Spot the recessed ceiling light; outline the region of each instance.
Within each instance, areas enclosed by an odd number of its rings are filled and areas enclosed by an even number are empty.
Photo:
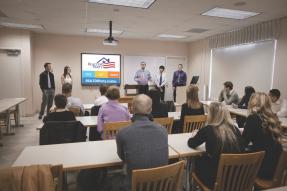
[[[250,17],[255,16],[259,14],[261,14],[260,13],[245,11],[229,9],[221,8],[216,7],[201,14],[202,15],[207,16],[220,17],[234,19],[246,19]]]
[[[86,32],[91,33],[96,33],[105,34],[109,34],[110,30],[109,32],[109,29],[100,29],[92,28],[88,28],[87,27]],[[112,30],[112,34],[122,34],[123,32],[124,31],[116,30]]]
[[[97,3],[104,4],[117,5],[130,7],[141,8],[148,8],[156,1],[154,0],[88,0],[89,3]]]
[[[174,38],[179,39],[186,38],[186,36],[175,35],[167,34],[160,34],[156,37],[163,38]]]
[[[41,25],[26,24],[14,23],[4,22],[0,22],[0,26],[15,28],[28,29],[43,29],[45,28]]]

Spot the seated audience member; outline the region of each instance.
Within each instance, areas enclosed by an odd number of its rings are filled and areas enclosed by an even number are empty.
[[[106,96],[109,101],[103,105],[101,107],[99,111],[98,116],[97,131],[101,134],[103,133],[104,123],[107,122],[125,121],[129,121],[130,119],[130,114],[127,107],[124,106],[120,104],[118,100],[120,97],[120,92],[118,87],[116,86],[111,86],[107,89]]]
[[[168,117],[168,108],[166,104],[162,103],[161,102],[161,94],[159,90],[155,89],[150,89],[147,94],[152,100],[152,111],[151,113],[154,118]]]
[[[108,102],[108,97],[107,99],[106,94],[108,87],[109,86],[101,85],[99,89],[100,91],[101,96],[96,98],[94,103],[96,107],[97,106],[101,106],[106,103]]]
[[[248,104],[251,96],[254,92],[255,94],[255,89],[251,86],[246,86],[245,89],[245,93],[240,102],[238,105],[238,108],[242,109],[246,109],[248,108]],[[243,128],[246,121],[246,117],[241,116],[237,115],[236,116],[236,121],[238,125],[239,128]]]
[[[273,89],[269,91],[269,96],[271,100],[271,107],[273,112],[277,114],[278,117],[287,117],[287,101],[284,99],[280,98],[281,94],[279,90],[277,89]]]
[[[253,151],[265,151],[265,155],[262,163],[258,173],[258,176],[263,179],[272,179],[277,162],[282,150],[282,146],[279,142],[280,134],[280,122],[276,114],[272,112],[271,107],[271,103],[269,97],[264,93],[256,93],[251,96],[249,103],[248,109],[250,113],[246,120],[246,123],[242,135],[245,147],[247,147],[251,141],[252,144],[251,149]]]
[[[124,186],[125,190],[130,190],[131,186],[131,180],[132,170],[137,169],[141,169],[152,168],[162,166],[168,164],[168,137],[167,130],[163,127],[151,121],[148,116],[150,115],[152,108],[152,100],[147,96],[143,94],[140,94],[133,99],[132,108],[134,115],[132,119],[133,124],[119,131],[116,138],[118,156],[122,159],[127,166],[127,176],[124,182]]]
[[[214,102],[209,105],[208,120],[208,124],[204,127],[198,131],[196,135],[188,140],[188,147],[195,148],[205,142],[206,153],[195,161],[195,172],[201,181],[211,189],[213,188],[216,177],[219,159],[221,153],[238,153],[242,151],[242,147],[241,136],[240,132],[231,119],[230,114],[227,108],[222,103]]]
[[[62,89],[62,94],[66,96],[67,98],[67,106],[66,106],[67,108],[72,107],[79,107],[81,109],[81,113],[84,114],[85,112],[85,111],[82,101],[81,102],[80,98],[74,97],[72,95],[72,84],[68,83],[64,83],[66,84],[63,84]]]
[[[189,85],[186,90],[186,103],[183,104],[181,108],[180,125],[180,127],[182,127],[184,122],[184,117],[187,115],[203,115],[205,114],[203,105],[199,100],[198,93],[199,89],[197,86],[193,85]]]
[[[44,123],[48,121],[70,121],[77,120],[72,112],[67,110],[66,108],[67,100],[66,96],[65,96],[61,94],[57,94],[54,99],[55,105],[56,106],[53,111],[49,113],[46,117],[44,117],[43,121]]]
[[[238,95],[233,88],[233,83],[229,81],[226,81],[224,84],[224,88],[220,93],[219,98],[219,102],[224,102],[226,105],[237,104],[239,103],[239,97]]]

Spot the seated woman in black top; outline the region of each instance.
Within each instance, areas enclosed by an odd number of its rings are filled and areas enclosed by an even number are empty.
[[[271,107],[271,102],[269,97],[264,93],[256,93],[251,96],[249,103],[248,109],[250,114],[247,118],[243,133],[242,135],[245,147],[247,147],[251,141],[252,145],[251,148],[252,151],[265,151],[265,155],[262,163],[258,173],[258,176],[263,179],[272,179],[273,177],[275,168],[282,150],[282,146],[279,142],[280,135],[280,122],[276,114],[272,112]]]
[[[73,112],[67,110],[66,108],[67,100],[66,96],[65,96],[61,94],[57,94],[54,99],[56,108],[46,116],[43,120],[44,123],[48,121],[71,121],[76,120],[75,116],[74,116]]]
[[[195,173],[203,183],[211,189],[213,188],[216,177],[219,159],[221,153],[239,153],[242,149],[242,145],[241,136],[240,132],[234,124],[231,118],[228,109],[221,103],[215,102],[210,104],[209,108],[208,117],[208,125],[199,130],[197,134],[193,137],[188,140],[188,147],[195,148],[205,142],[206,152],[202,157],[198,158],[195,162]]]
[[[248,104],[251,96],[254,92],[255,94],[255,89],[251,86],[246,86],[245,89],[245,93],[240,102],[238,105],[238,108],[242,109],[246,109],[248,108]],[[238,125],[239,128],[243,128],[246,121],[246,117],[241,116],[237,115],[236,117],[236,121]]]
[[[162,104],[160,100],[161,96],[160,91],[156,89],[150,89],[147,94],[152,100],[152,111],[151,113],[154,119],[155,118],[168,117],[168,108],[166,104],[163,103]]]
[[[180,127],[183,127],[184,119],[185,116],[188,115],[204,115],[204,109],[203,105],[199,100],[198,93],[199,89],[197,86],[193,85],[189,85],[186,90],[186,103],[183,104],[181,110],[180,123]]]

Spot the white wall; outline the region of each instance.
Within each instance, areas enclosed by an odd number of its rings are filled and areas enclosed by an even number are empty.
[[[210,65],[210,50],[208,47],[208,42],[207,38],[202,40],[196,41],[189,44],[189,71],[190,75],[200,75],[199,85],[200,87],[200,95],[203,99],[203,93],[204,85],[207,86],[209,85]],[[279,38],[277,40],[277,45],[275,65],[274,72],[274,77],[273,88],[277,88],[280,89],[283,98],[287,99],[287,90],[286,86],[287,76],[286,74],[287,70],[287,56],[286,52],[287,48],[287,18],[282,20],[282,24]]]
[[[29,115],[33,113],[33,99],[32,94],[31,63],[31,36],[29,31],[17,30],[9,30],[1,28],[0,31],[0,49],[17,49],[21,50],[21,79],[23,80],[19,81],[19,82],[23,88],[22,87],[21,93],[21,97],[25,97],[29,99],[21,105],[21,110],[23,115]],[[11,85],[8,80],[7,82],[0,87],[1,91],[5,91],[5,89],[15,88],[16,87],[11,87]],[[0,75],[4,75],[2,74],[5,73],[9,72],[11,77],[11,80],[13,80],[13,71],[6,71],[1,70]]]

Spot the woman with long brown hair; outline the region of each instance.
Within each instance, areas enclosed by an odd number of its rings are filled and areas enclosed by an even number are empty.
[[[212,102],[209,107],[208,118],[208,125],[199,130],[197,134],[193,137],[188,140],[188,147],[195,148],[205,142],[206,151],[205,155],[199,158],[195,161],[195,172],[202,182],[206,185],[211,189],[213,188],[216,176],[218,165],[219,158],[221,153],[238,153],[242,151],[242,144],[240,131],[238,130],[230,116],[228,109],[221,103],[217,102]]]
[[[66,83],[68,83],[72,84],[72,83],[71,68],[69,66],[65,66],[64,68],[64,72],[61,77],[61,81],[62,85]]]
[[[250,115],[247,117],[246,122],[242,136],[244,141],[244,146],[247,147],[251,141],[252,144],[251,149],[253,151],[265,151],[265,155],[260,169],[258,173],[258,177],[265,179],[272,179],[277,162],[282,150],[282,147],[279,141],[281,135],[280,131],[280,127],[281,123],[278,118],[276,114],[272,112],[271,107],[271,101],[267,94],[258,92],[252,95],[248,104],[248,108]]]
[[[199,100],[198,93],[199,89],[197,86],[193,85],[189,85],[186,90],[186,103],[183,104],[181,108],[180,126],[181,127],[183,127],[184,117],[187,115],[204,115],[204,109],[203,105]]]

